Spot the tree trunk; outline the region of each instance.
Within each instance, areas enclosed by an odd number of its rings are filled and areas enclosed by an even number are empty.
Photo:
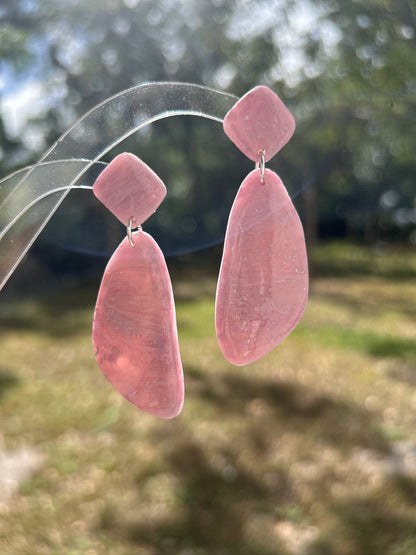
[[[315,247],[318,241],[318,191],[315,181],[303,192],[302,196],[304,205],[304,227],[306,243],[308,248],[312,248]]]

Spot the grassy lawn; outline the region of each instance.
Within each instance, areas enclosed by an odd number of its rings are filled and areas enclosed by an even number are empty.
[[[0,499],[0,555],[199,555],[206,554],[411,555],[416,553],[416,257],[415,251],[377,253],[344,244],[319,248],[312,257],[313,276],[308,307],[301,324],[281,345],[261,361],[245,367],[233,367],[223,359],[216,342],[214,324],[215,277],[174,282],[186,394],[182,415],[171,421],[158,420],[137,410],[114,391],[95,365],[89,332],[97,289],[88,288],[0,309],[0,449],[22,457],[29,448],[36,470],[6,499]]]

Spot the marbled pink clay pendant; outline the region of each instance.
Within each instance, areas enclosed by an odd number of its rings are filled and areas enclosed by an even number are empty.
[[[264,166],[289,140],[295,129],[293,117],[278,97],[268,87],[256,87],[239,100],[224,118],[224,131],[244,154],[259,165],[242,183],[231,210],[227,228],[216,296],[216,329],[219,345],[225,357],[233,364],[242,365],[257,360],[277,346],[298,324],[306,307],[308,292],[308,268],[304,234],[298,215],[280,178]],[[153,238],[141,230],[141,224],[153,214],[167,193],[165,186],[155,173],[134,155],[125,153],[116,157],[98,177],[93,189],[96,196],[127,228],[127,235],[113,255],[106,268],[98,295],[93,324],[93,343],[97,362],[107,379],[125,398],[142,410],[162,418],[171,418],[180,413],[184,399],[184,381],[179,349],[172,287],[163,254]]]
[[[261,86],[253,89],[240,99],[224,118],[224,129],[226,134],[247,157],[260,164],[259,168],[252,171],[242,183],[232,207],[227,227],[216,298],[216,329],[219,345],[226,359],[236,365],[248,364],[260,358],[272,350],[296,327],[306,308],[308,293],[308,265],[303,229],[298,215],[280,178],[273,172],[264,168],[264,163],[272,158],[289,140],[295,129],[293,117],[278,97],[269,88]]]
[[[141,224],[153,214],[166,194],[166,188],[157,175],[145,164],[132,154],[124,153],[115,158],[99,176],[93,187],[95,196],[127,227],[130,235],[124,239],[111,258],[104,273],[97,300],[94,316],[92,338],[97,362],[106,377],[117,391],[138,408],[155,416],[168,419],[176,416],[181,411],[184,399],[184,382],[178,342],[174,302],[171,282],[162,252],[152,237],[140,229]],[[139,231],[131,233],[131,227],[139,227]]]

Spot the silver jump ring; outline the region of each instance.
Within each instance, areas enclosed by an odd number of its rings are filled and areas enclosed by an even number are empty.
[[[260,180],[262,184],[264,183],[265,179],[265,151],[264,149],[260,149],[258,152],[258,153],[260,156],[259,169],[260,167]]]
[[[127,235],[130,245],[130,246],[134,248],[134,244],[132,236],[132,232],[133,218],[130,218],[127,225]]]

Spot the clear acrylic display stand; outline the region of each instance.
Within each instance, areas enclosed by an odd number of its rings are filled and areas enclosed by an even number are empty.
[[[101,157],[126,138],[149,124],[170,116],[190,115],[202,117],[220,122],[237,100],[235,96],[194,84],[169,82],[143,84],[121,92],[103,102],[88,112],[60,137],[35,165],[19,170],[0,181],[0,289],[3,287],[33,243],[72,188],[92,188],[92,183],[106,164],[100,161]]]

